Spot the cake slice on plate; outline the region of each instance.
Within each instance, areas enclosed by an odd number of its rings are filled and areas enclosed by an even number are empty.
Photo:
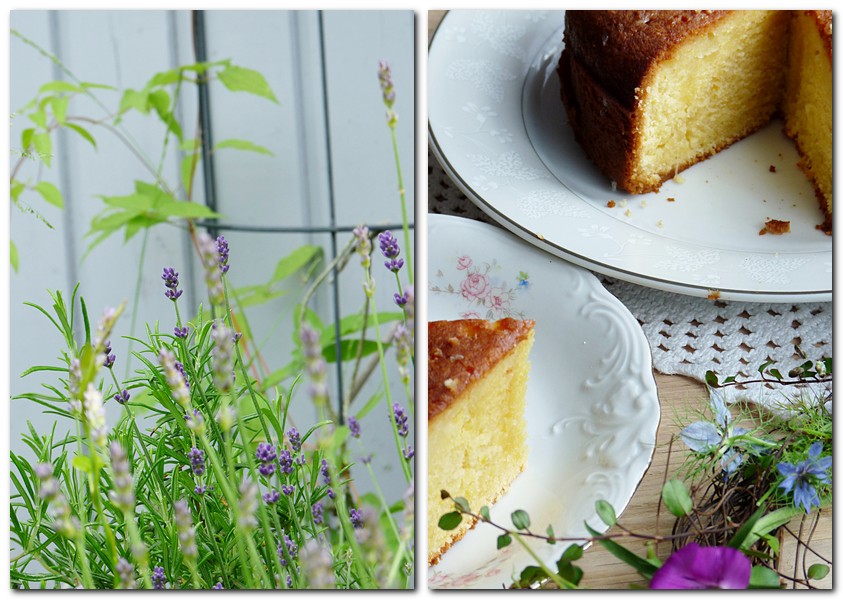
[[[454,497],[466,497],[473,511],[497,501],[508,489],[511,483],[525,468],[528,454],[526,421],[524,417],[525,399],[529,369],[529,354],[534,338],[534,321],[508,318],[496,321],[474,319],[429,322],[428,330],[428,562],[435,565],[442,555],[475,524],[465,518],[457,529],[448,531],[438,528],[441,515],[453,511],[453,501],[441,499],[441,490],[446,490]]]

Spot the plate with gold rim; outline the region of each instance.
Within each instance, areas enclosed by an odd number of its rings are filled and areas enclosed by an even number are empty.
[[[508,230],[541,249],[596,272],[657,289],[697,296],[756,302],[793,302],[830,301],[832,292],[832,239],[815,228],[823,220],[812,187],[797,165],[799,157],[792,142],[784,136],[778,121],[685,171],[654,193],[633,196],[614,189],[574,142],[560,99],[556,67],[562,47],[564,11],[495,11],[463,10],[447,12],[431,40],[428,64],[428,130],[431,149],[454,182],[481,209]],[[791,222],[791,232],[784,235],[758,235],[767,218]]]
[[[472,318],[497,319],[507,317],[535,319],[536,323],[526,404],[529,453],[527,468],[489,512],[493,521],[511,526],[510,514],[518,508],[529,514],[535,531],[544,532],[549,524],[557,537],[587,537],[584,522],[599,531],[606,530],[595,511],[596,500],[609,501],[619,513],[625,508],[652,460],[660,412],[649,345],[636,319],[617,298],[611,295],[591,272],[546,253],[498,227],[456,217],[428,215],[428,320]],[[428,568],[428,586],[437,589],[499,589],[510,584],[527,565],[534,564],[528,552],[515,542],[500,551],[496,550],[497,530],[481,522],[443,555],[438,564]],[[526,539],[541,560],[556,562],[567,544]],[[460,490],[449,490],[456,498]]]

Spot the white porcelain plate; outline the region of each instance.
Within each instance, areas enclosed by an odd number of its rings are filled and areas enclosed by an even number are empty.
[[[832,285],[832,239],[814,228],[822,219],[812,187],[796,165],[798,157],[793,143],[782,134],[779,121],[664,184],[659,192],[635,196],[612,190],[611,183],[591,164],[573,138],[560,99],[556,67],[561,50],[564,11],[470,11],[449,11],[436,32],[429,49],[429,137],[433,151],[453,180],[478,206],[512,232],[543,249],[589,269],[649,287],[704,297],[716,291],[721,299],[766,302],[831,301]],[[784,235],[758,235],[767,218],[790,221],[792,232]]]
[[[526,412],[530,453],[526,470],[517,478],[506,495],[491,510],[492,521],[511,526],[510,514],[518,508],[528,511],[536,532],[545,532],[549,523],[557,536],[585,537],[584,522],[601,531],[605,529],[593,508],[598,498],[609,501],[619,513],[627,504],[651,461],[660,414],[648,343],[635,317],[613,296],[605,290],[592,273],[538,249],[497,227],[457,217],[429,215],[428,320],[471,318],[497,319],[509,316],[536,320]],[[480,523],[449,550],[438,564],[428,569],[428,585],[433,588],[499,588],[510,583],[533,560],[517,542],[497,552],[497,530]],[[537,541],[530,543],[541,558],[554,564],[566,546]],[[459,497],[459,490],[448,490]]]

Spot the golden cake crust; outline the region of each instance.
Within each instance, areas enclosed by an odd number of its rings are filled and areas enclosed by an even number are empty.
[[[667,57],[677,45],[689,35],[698,34],[727,15],[730,11],[611,10],[603,11],[568,10],[565,15],[564,45],[566,50],[586,69],[591,77],[625,107],[633,109],[635,101],[635,91],[641,84],[654,63]]]
[[[428,323],[428,421],[444,410],[473,382],[480,378],[519,343],[527,338],[536,323],[531,320],[520,320],[507,318],[496,321],[477,319],[468,319],[452,321],[433,321]]]

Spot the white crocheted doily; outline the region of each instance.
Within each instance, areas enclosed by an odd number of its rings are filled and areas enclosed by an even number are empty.
[[[603,285],[627,306],[640,323],[652,350],[654,369],[665,374],[681,374],[705,383],[706,371],[714,371],[721,381],[730,375],[742,380],[759,380],[759,367],[771,360],[786,379],[790,370],[806,362],[799,349],[812,361],[832,356],[832,303],[781,304],[714,301],[656,290],[598,274]],[[750,400],[782,413],[792,401],[831,401],[831,383],[797,387],[760,384],[727,387],[723,389],[727,401]],[[491,219],[472,203],[452,182],[429,152],[428,181],[429,212],[455,215],[493,223]]]

